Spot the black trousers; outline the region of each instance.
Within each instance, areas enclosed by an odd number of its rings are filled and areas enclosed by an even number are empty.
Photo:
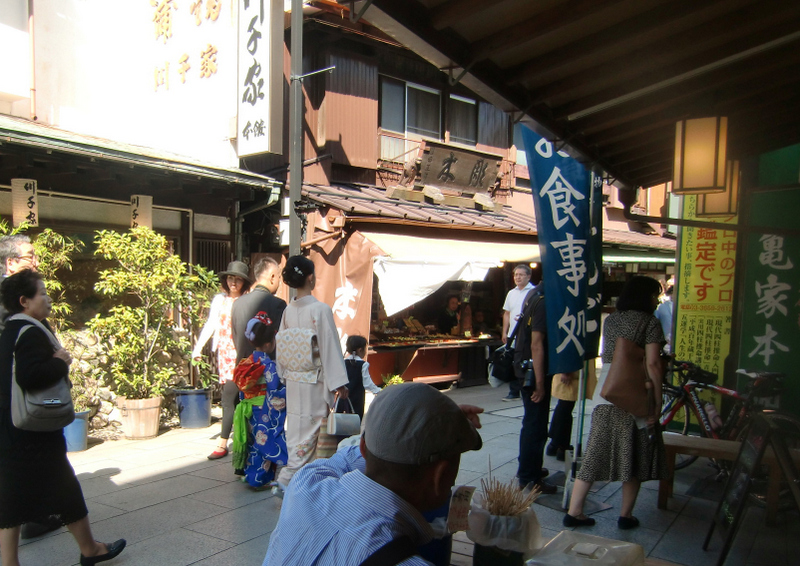
[[[549,436],[556,447],[564,449],[571,445],[571,441],[572,425],[573,421],[572,412],[575,406],[576,402],[572,401],[559,400],[554,410],[549,430]]]
[[[541,481],[544,452],[547,441],[547,427],[549,419],[550,392],[551,388],[549,376],[545,381],[545,393],[543,399],[538,403],[534,403],[530,398],[534,390],[524,387],[521,392],[524,410],[520,440],[518,476],[520,485],[524,486],[531,482],[537,483]]]
[[[239,401],[239,389],[233,380],[229,380],[222,385],[221,398],[221,403],[223,415],[222,422],[221,438],[228,439],[231,433],[233,425],[233,420],[236,407]]]

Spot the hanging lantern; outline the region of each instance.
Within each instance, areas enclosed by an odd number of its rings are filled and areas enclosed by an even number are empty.
[[[725,174],[727,134],[727,117],[712,117],[679,121],[676,125],[676,137],[673,179],[673,193],[681,195],[688,194],[699,194],[725,192]]]
[[[727,161],[726,184],[726,188],[725,192],[721,193],[698,195],[697,202],[696,216],[701,217],[724,217],[735,216],[738,212],[738,202],[740,187],[740,176],[739,161]]]

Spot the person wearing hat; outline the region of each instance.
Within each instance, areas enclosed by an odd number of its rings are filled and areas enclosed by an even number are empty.
[[[213,337],[211,349],[217,353],[217,371],[222,388],[222,407],[223,411],[222,428],[217,447],[207,458],[214,460],[224,457],[228,454],[228,440],[232,431],[234,413],[238,399],[239,390],[233,380],[233,371],[237,362],[236,351],[232,336],[231,315],[233,302],[248,291],[252,283],[247,264],[240,261],[233,261],[228,264],[227,270],[219,273],[220,283],[224,292],[216,295],[212,301],[208,320],[204,326],[192,353],[193,359],[199,359],[203,348],[209,339]]]
[[[449,397],[427,384],[407,383],[387,387],[377,395],[365,417],[360,445],[342,448],[331,458],[318,460],[307,465],[294,476],[285,495],[278,523],[272,534],[263,566],[301,566],[329,564],[340,566],[359,566],[369,558],[373,564],[427,565],[431,563],[415,555],[418,547],[432,541],[433,530],[421,513],[439,508],[448,501],[457,476],[462,452],[481,449],[482,440],[475,427],[480,427],[478,415],[483,409],[471,406],[458,406]]]

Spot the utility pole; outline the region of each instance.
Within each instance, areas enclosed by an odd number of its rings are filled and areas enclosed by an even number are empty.
[[[303,178],[302,148],[303,140],[303,131],[302,126],[304,105],[302,88],[303,54],[303,0],[292,0],[291,15],[291,40],[290,44],[291,54],[290,81],[290,140],[289,173],[289,256],[299,254],[301,250],[301,220],[295,211],[295,203],[301,199],[301,193]]]

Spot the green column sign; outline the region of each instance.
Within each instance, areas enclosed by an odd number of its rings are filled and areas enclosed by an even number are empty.
[[[800,237],[750,232],[744,240],[746,252],[745,272],[743,292],[741,335],[738,367],[750,370],[783,372],[786,376],[786,389],[782,398],[782,409],[800,414],[800,376],[797,372],[797,358],[800,353]],[[759,189],[751,193],[748,222],[752,226],[765,226],[786,229],[797,229],[800,206],[800,186],[798,182],[800,167],[800,146],[793,147],[760,156]],[[768,185],[784,185],[780,188],[768,189]]]

